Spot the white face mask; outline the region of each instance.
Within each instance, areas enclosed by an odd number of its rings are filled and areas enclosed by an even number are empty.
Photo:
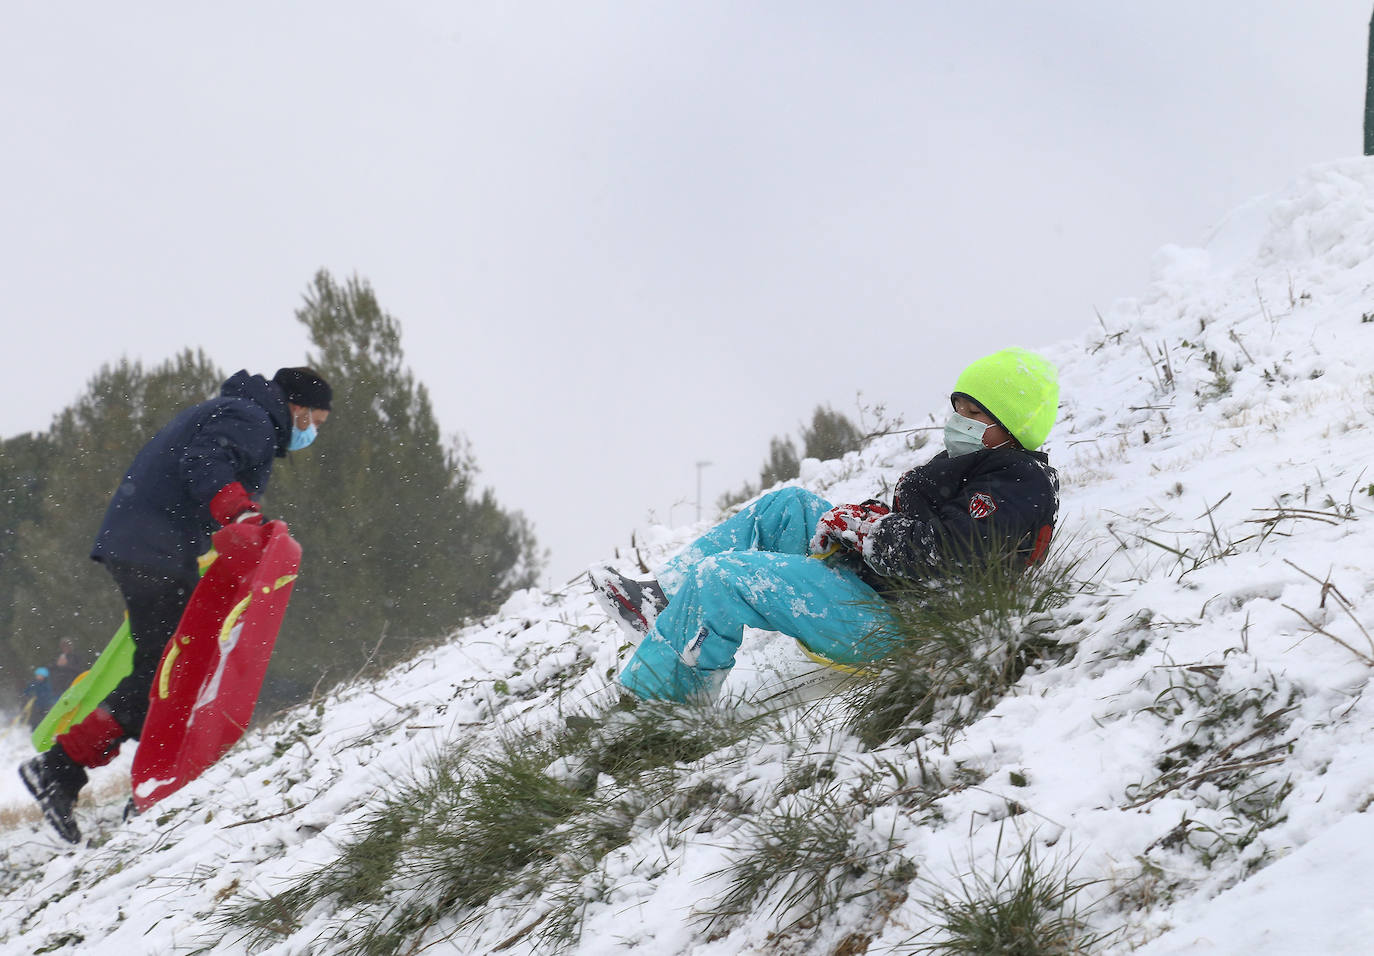
[[[967,418],[952,412],[944,428],[944,441],[949,457],[954,458],[984,449],[983,436],[990,425]]]

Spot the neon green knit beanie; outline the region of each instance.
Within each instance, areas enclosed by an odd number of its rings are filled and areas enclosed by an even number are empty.
[[[1059,393],[1056,367],[1041,357],[1021,348],[1007,348],[974,361],[958,377],[953,391],[971,398],[993,415],[1025,449],[1036,449],[1045,441],[1056,419]]]

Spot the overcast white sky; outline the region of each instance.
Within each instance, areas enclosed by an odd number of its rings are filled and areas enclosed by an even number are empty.
[[[126,355],[154,364],[187,347],[203,347],[221,368],[266,371],[302,361],[309,345],[293,314],[315,270],[365,277],[403,328],[407,363],[431,391],[443,430],[468,436],[487,485],[533,520],[557,584],[604,555],[651,517],[678,525],[694,519],[698,460],[705,503],[756,475],[772,434],[794,434],[819,401],[857,417],[856,394],[920,419],[937,411],[963,363],[1006,344],[1047,345],[1095,324],[1093,309],[1144,290],[1152,252],[1165,243],[1193,244],[1241,201],[1280,188],[1307,164],[1360,153],[1370,0],[959,3],[521,3],[387,2],[56,4],[10,0],[0,13],[0,299],[9,349],[0,387],[0,435],[44,429],[102,364]],[[347,427],[345,395],[330,426]]]

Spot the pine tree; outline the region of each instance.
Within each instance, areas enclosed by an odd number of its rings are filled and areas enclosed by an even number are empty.
[[[760,473],[760,488],[766,488],[797,477],[800,472],[800,464],[795,445],[790,438],[773,437],[770,442],[770,454]]]
[[[400,323],[381,309],[369,284],[355,277],[340,286],[324,270],[317,274],[298,313],[317,351],[306,361],[333,386],[333,410],[314,446],[289,456],[278,468],[263,502],[268,514],[285,518],[304,550],[303,562],[273,666],[278,674],[298,682],[284,693],[299,692],[325,665],[333,665],[335,678],[359,666],[384,634],[384,654],[391,659],[422,641],[437,638],[467,618],[493,610],[514,589],[532,584],[539,565],[532,533],[522,515],[502,510],[490,491],[474,491],[475,464],[460,441],[443,442],[427,391],[403,364]]]
[[[857,427],[845,416],[819,404],[814,410],[811,424],[801,426],[802,444],[805,457],[826,460],[836,459],[863,446],[863,436]],[[758,487],[747,481],[740,489],[726,492],[717,499],[717,507],[724,512],[777,484],[797,477],[800,473],[800,461],[795,444],[790,437],[774,436],[770,441],[769,456],[761,468]]]
[[[0,442],[0,672],[15,693],[19,692],[39,660],[16,640],[15,620],[21,586],[25,579],[22,555],[19,549],[19,529],[40,519],[45,481],[51,458],[51,443],[44,434],[32,433],[17,436]]]
[[[469,617],[491,611],[515,589],[533,584],[541,557],[524,516],[502,509],[491,491],[475,489],[476,465],[460,437],[444,443],[426,390],[403,365],[399,323],[381,310],[371,289],[357,278],[339,286],[323,271],[316,276],[296,317],[307,327],[318,353],[306,359],[335,387],[334,409],[316,445],[277,460],[262,504],[268,517],[285,519],[304,549],[303,564],[262,697],[268,707],[302,697],[327,673],[334,680],[352,675],[384,634],[383,656],[394,660],[422,641],[435,640]],[[61,637],[71,637],[87,657],[99,653],[119,623],[123,605],[108,575],[87,558],[109,500],[139,448],[182,409],[217,394],[225,376],[200,353],[187,352],[150,371],[127,359],[101,368],[78,403],[59,414],[49,432],[0,442],[0,596],[4,599],[2,672],[17,689],[35,664],[47,663]]]
[[[107,574],[88,557],[110,498],[137,451],[176,412],[215,393],[222,375],[201,352],[187,351],[149,371],[127,359],[100,368],[77,403],[57,416],[49,432],[35,440],[33,465],[42,469],[41,477],[28,483],[26,503],[13,513],[18,522],[10,528],[12,545],[1,584],[9,613],[6,630],[13,657],[25,675],[35,664],[48,664],[61,638],[69,636],[88,658],[100,651],[120,622],[124,606]]]
[[[814,411],[811,425],[802,427],[802,435],[805,457],[826,460],[838,459],[862,446],[863,438],[859,430],[846,416],[827,407],[818,405]]]

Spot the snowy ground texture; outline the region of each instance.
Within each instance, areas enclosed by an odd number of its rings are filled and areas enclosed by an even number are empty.
[[[674,769],[676,786],[708,795],[680,813],[647,813],[575,885],[580,920],[566,950],[580,954],[903,953],[930,939],[932,889],[1008,868],[1024,847],[1090,885],[1079,898],[1104,953],[1365,954],[1374,946],[1374,904],[1366,888],[1374,854],[1374,701],[1363,698],[1374,660],[1374,236],[1374,161],[1358,159],[1315,167],[1285,191],[1237,210],[1203,249],[1164,248],[1145,296],[1118,302],[1078,340],[1042,349],[1061,367],[1063,410],[1047,447],[1063,478],[1061,527],[1096,584],[1044,619],[1063,652],[1030,669],[998,704],[966,728],[870,751],[822,703],[836,672],[819,672],[782,636],[751,631],[721,707],[749,707],[781,687],[804,687],[772,735]],[[608,681],[628,652],[621,634],[594,606],[584,579],[554,593],[522,592],[492,619],[454,634],[445,646],[255,731],[204,777],[143,816],[122,824],[121,767],[103,772],[80,811],[87,844],[65,846],[37,820],[10,769],[0,779],[0,953],[247,953],[249,944],[215,929],[215,917],[244,899],[276,892],[334,859],[373,807],[457,741],[480,753],[504,734],[563,726],[568,714],[593,712],[615,694]],[[722,899],[753,822],[828,786],[867,862],[831,879],[856,895],[815,921],[781,903],[785,884],[740,915],[709,925],[700,917]],[[459,909],[412,943],[428,952],[546,952],[547,939],[527,930],[552,904],[513,891],[476,914]],[[881,438],[840,462],[806,462],[800,483],[840,502],[884,494],[901,472],[931,454],[905,434]],[[323,901],[261,953],[346,952],[338,931],[351,917]],[[640,532],[637,555],[652,565],[688,542],[700,527]],[[944,780],[927,801],[902,799],[919,781]],[[0,750],[8,765],[26,755],[13,733]],[[628,548],[610,561],[633,572],[636,552]]]

